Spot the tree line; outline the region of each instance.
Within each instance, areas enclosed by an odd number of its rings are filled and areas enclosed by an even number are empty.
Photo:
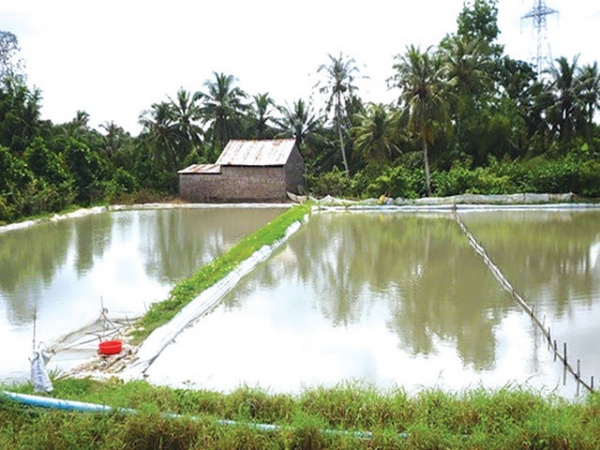
[[[308,189],[315,195],[329,194],[356,197],[384,195],[410,197],[467,193],[570,192],[589,197],[600,197],[600,129],[595,120],[600,103],[600,74],[597,63],[580,65],[577,58],[558,58],[541,74],[530,63],[510,58],[498,42],[497,0],[470,0],[458,15],[456,31],[445,36],[438,45],[423,49],[411,45],[393,59],[387,87],[397,94],[397,100],[389,104],[372,103],[362,99],[356,84],[361,75],[357,62],[346,54],[331,55],[316,69],[321,81],[313,90],[325,100],[321,104],[302,98],[281,106],[267,93],[248,95],[233,75],[215,72],[197,91],[182,89],[139,114],[142,131],[135,137],[113,122],[101,124],[99,131],[89,126],[89,114],[79,110],[69,123],[55,124],[40,117],[42,91],[27,86],[16,35],[0,31],[0,221],[103,202],[140,201],[177,195],[177,171],[191,164],[214,162],[229,139],[294,138],[307,164]]]

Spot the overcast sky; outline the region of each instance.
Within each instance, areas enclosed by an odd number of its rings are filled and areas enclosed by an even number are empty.
[[[180,87],[193,92],[201,89],[214,70],[238,77],[238,86],[250,94],[269,92],[279,105],[299,98],[308,99],[318,78],[317,69],[332,55],[344,54],[355,59],[363,75],[369,77],[360,84],[360,94],[364,101],[391,102],[397,94],[386,89],[386,79],[392,75],[393,56],[404,52],[409,44],[425,47],[437,44],[443,36],[456,30],[456,21],[464,0],[209,0],[103,0],[0,0],[0,29],[18,35],[29,83],[41,89],[43,96],[42,116],[58,124],[71,120],[79,109],[88,112],[93,127],[111,120],[135,134],[139,133],[138,116],[152,104],[174,96]],[[580,55],[580,63],[600,61],[600,0],[546,0],[547,6],[558,10],[560,14],[547,17],[547,33],[553,57]],[[529,60],[535,53],[536,35],[530,22],[520,20],[534,6],[535,0],[499,0],[500,41],[512,58]]]

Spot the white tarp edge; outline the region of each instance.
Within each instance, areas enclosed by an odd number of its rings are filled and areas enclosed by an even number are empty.
[[[187,327],[216,305],[244,276],[248,274],[260,263],[268,259],[274,251],[287,241],[301,226],[302,222],[295,222],[286,229],[284,237],[271,245],[265,245],[251,256],[240,264],[226,276],[215,284],[204,291],[178,313],[171,321],[157,329],[143,342],[137,353],[137,359],[121,373],[122,378],[127,380],[140,378],[167,346]],[[307,215],[303,222],[307,221]]]

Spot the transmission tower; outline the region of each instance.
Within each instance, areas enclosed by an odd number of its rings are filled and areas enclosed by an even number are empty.
[[[544,60],[550,60],[550,52],[549,45],[545,45],[547,38],[546,34],[547,28],[547,18],[549,15],[558,14],[558,11],[546,6],[545,0],[534,0],[534,5],[532,9],[522,17],[522,20],[531,19],[534,27],[537,33],[537,40],[536,55],[534,61],[537,71],[538,76],[540,76],[542,72]],[[548,55],[545,56],[544,47],[548,47]]]

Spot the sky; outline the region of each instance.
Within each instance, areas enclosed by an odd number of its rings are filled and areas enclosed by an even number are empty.
[[[0,0],[0,30],[12,32],[18,37],[29,83],[42,91],[42,118],[58,123],[70,121],[79,109],[87,111],[92,127],[112,121],[134,134],[140,132],[139,115],[154,103],[174,98],[180,87],[192,92],[204,90],[204,84],[216,72],[235,75],[239,87],[251,95],[268,92],[278,105],[289,105],[299,98],[308,100],[323,75],[316,70],[329,61],[328,55],[342,55],[354,59],[364,79],[358,80],[359,94],[364,101],[391,102],[398,96],[397,91],[387,89],[386,81],[393,73],[394,55],[402,54],[411,43],[424,49],[437,44],[446,34],[456,32],[456,21],[464,0],[211,0],[103,0]],[[552,57],[565,56],[570,60],[577,54],[581,64],[600,61],[600,2],[596,0],[546,0],[547,6],[560,12],[547,18],[547,35]],[[505,52],[515,59],[530,60],[535,53],[537,36],[531,23],[520,19],[533,7],[536,0],[498,0],[499,42],[505,45]]]

